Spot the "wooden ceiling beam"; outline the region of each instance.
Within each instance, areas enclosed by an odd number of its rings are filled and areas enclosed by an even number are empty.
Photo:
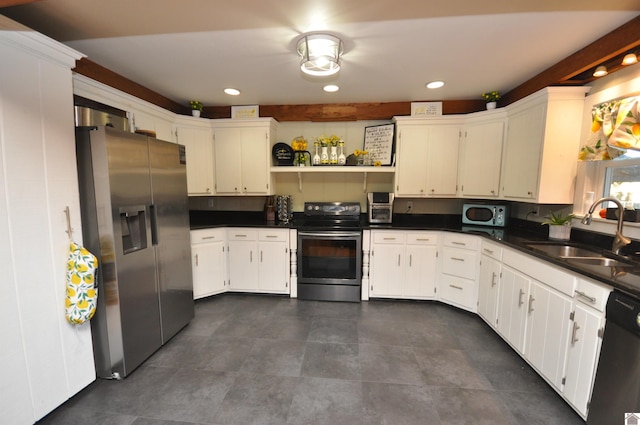
[[[640,15],[566,58],[505,94],[501,100],[501,106],[505,106],[529,95],[545,87],[565,83],[570,83],[570,79],[628,50],[640,45]]]

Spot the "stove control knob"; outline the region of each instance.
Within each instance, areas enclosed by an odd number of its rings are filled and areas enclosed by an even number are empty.
[[[316,211],[320,210],[320,208],[317,204],[314,208]]]

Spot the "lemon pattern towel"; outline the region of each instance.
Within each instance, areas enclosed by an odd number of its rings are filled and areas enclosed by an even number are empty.
[[[95,313],[97,302],[97,286],[95,280],[95,275],[98,265],[98,259],[86,249],[71,241],[69,256],[67,265],[66,310],[66,317],[69,323],[74,324],[81,324],[92,318]]]

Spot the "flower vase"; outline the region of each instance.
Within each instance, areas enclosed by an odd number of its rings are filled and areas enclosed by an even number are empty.
[[[192,116],[195,117],[200,117],[201,113],[201,111],[196,109],[192,109]]]
[[[345,165],[346,163],[346,157],[344,154],[344,145],[342,142],[338,147],[339,152],[338,157],[338,165]]]
[[[337,150],[337,146],[331,146],[329,159],[329,163],[332,165],[337,165],[338,163],[338,157]]]
[[[570,240],[571,226],[570,224],[566,224],[562,225],[549,225],[549,240],[561,240],[563,241]]]
[[[329,164],[329,159],[328,150],[326,146],[322,146],[321,154],[320,158],[320,162],[322,165],[326,165]]]
[[[497,102],[495,101],[491,102],[487,102],[486,105],[486,109],[489,110],[495,109],[497,105]]]

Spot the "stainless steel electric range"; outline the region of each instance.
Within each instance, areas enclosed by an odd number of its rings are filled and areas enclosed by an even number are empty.
[[[298,263],[298,298],[311,300],[360,302],[361,297],[362,247],[362,229],[360,223],[361,208],[359,202],[305,202],[302,218],[296,221],[298,249],[297,257]]]

